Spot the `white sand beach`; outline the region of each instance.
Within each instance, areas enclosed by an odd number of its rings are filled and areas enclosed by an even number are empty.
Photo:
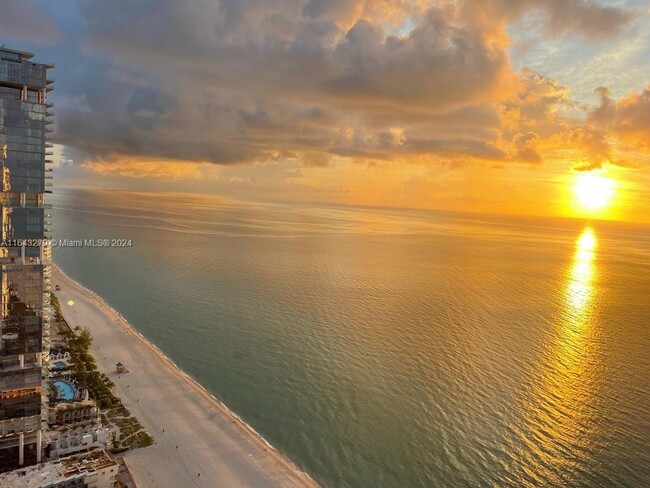
[[[100,370],[108,375],[116,384],[116,393],[155,439],[156,445],[126,452],[124,458],[139,488],[159,487],[170,488],[201,487],[209,488],[266,487],[315,487],[319,485],[299,470],[222,404],[177,368],[161,353],[125,322],[121,316],[96,295],[65,275],[57,266],[52,265],[52,284],[62,287],[56,293],[61,303],[64,316],[71,326],[87,326],[91,331],[94,341],[91,349]],[[130,373],[117,375],[115,365],[120,360],[130,369]],[[69,300],[74,300],[74,306],[65,306]]]

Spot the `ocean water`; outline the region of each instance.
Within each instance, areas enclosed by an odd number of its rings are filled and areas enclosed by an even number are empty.
[[[54,197],[54,237],[58,239],[130,238],[129,248],[57,248],[53,254],[66,273],[101,295],[135,327],[325,487],[648,487],[650,470],[650,228],[622,224],[565,220],[508,218],[438,212],[244,203],[205,196],[59,189]]]

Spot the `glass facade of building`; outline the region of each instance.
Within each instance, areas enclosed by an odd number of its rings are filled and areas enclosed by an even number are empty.
[[[50,145],[46,143],[49,121],[47,97],[51,84],[46,75],[51,66],[30,61],[31,54],[0,47],[0,321],[0,472],[41,461],[41,426],[47,392],[43,385],[47,372],[50,312],[49,297],[50,249],[47,239],[45,195],[48,191],[51,169],[47,168]]]

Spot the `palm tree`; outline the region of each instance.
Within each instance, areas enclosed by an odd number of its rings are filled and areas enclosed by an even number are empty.
[[[76,338],[77,342],[82,350],[88,350],[92,343],[93,339],[91,335],[90,330],[86,327],[85,327],[79,331]]]

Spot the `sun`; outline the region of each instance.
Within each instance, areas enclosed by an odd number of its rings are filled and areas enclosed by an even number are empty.
[[[603,209],[609,205],[615,194],[615,182],[610,178],[596,174],[590,173],[585,173],[577,176],[574,183],[573,190],[578,203],[583,209],[590,211],[594,211]]]

